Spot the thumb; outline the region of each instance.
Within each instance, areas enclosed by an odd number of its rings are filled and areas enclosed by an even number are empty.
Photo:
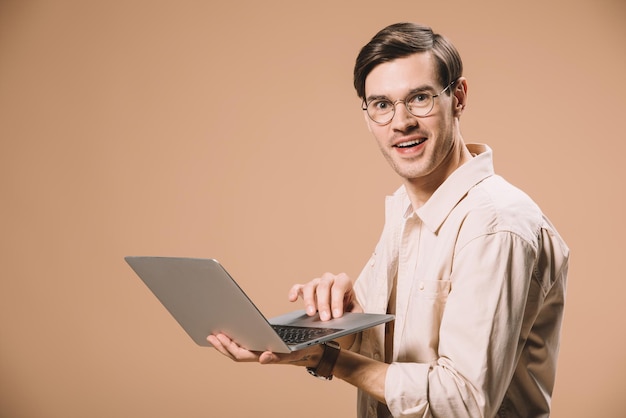
[[[268,351],[266,351],[261,354],[259,358],[259,363],[262,364],[269,364],[278,363],[280,359],[277,355],[272,352]]]

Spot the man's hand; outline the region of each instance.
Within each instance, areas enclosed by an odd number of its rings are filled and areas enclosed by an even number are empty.
[[[256,352],[250,351],[241,347],[224,334],[218,334],[214,335],[212,334],[207,337],[208,342],[216,348],[219,352],[237,362],[254,362],[258,361],[261,354],[261,352]]]
[[[357,303],[353,288],[352,282],[348,276],[344,273],[337,275],[329,273],[325,273],[322,277],[314,279],[306,284],[297,284],[292,287],[289,293],[289,300],[293,302],[297,301],[299,297],[302,297],[307,315],[312,316],[319,312],[320,319],[324,321],[333,318],[338,318],[342,316],[344,312],[362,312],[362,308]]]
[[[322,346],[317,345],[301,350],[285,354],[274,353],[269,351],[263,352],[253,352],[239,346],[227,336],[223,334],[208,335],[207,340],[222,354],[237,362],[258,362],[262,364],[289,364],[299,366],[314,367],[319,363],[323,350]]]

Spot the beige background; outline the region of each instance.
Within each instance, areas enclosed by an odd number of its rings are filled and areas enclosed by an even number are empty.
[[[131,1],[0,0],[0,181],[1,256],[0,307],[0,416],[13,418],[146,417],[354,416],[354,390],[342,381],[319,382],[298,368],[231,363],[212,350],[195,346],[122,260],[125,255],[168,255],[214,257],[222,261],[269,317],[292,307],[285,297],[292,282],[308,280],[326,271],[358,273],[371,252],[382,227],[384,197],[399,185],[367,132],[350,79],[356,51],[383,25],[408,20],[426,23],[453,39],[464,58],[471,100],[461,123],[466,141],[491,144],[498,172],[536,198],[573,250],[553,417],[623,417],[626,339],[623,318],[626,313],[624,273],[624,146],[626,6],[622,0],[498,1],[285,2]]]

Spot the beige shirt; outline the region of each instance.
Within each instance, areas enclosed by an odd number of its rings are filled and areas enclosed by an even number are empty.
[[[491,149],[484,145],[467,145],[476,156],[454,172],[438,189],[423,207],[414,212],[403,187],[387,199],[385,226],[374,253],[355,284],[357,297],[366,312],[382,313],[387,311],[394,280],[397,280],[395,315],[392,361],[386,377],[385,390],[386,407],[363,392],[359,392],[358,417],[548,417],[554,383],[564,302],[569,250],[554,228],[533,201],[521,191],[494,174]],[[385,360],[385,329],[380,326],[364,333],[353,349],[374,359]]]

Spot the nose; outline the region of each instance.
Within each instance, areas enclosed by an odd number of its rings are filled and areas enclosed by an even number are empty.
[[[406,103],[403,101],[399,100],[394,103],[395,113],[391,121],[392,127],[394,130],[405,131],[409,128],[415,127],[418,123],[418,118],[410,113],[407,108]]]

